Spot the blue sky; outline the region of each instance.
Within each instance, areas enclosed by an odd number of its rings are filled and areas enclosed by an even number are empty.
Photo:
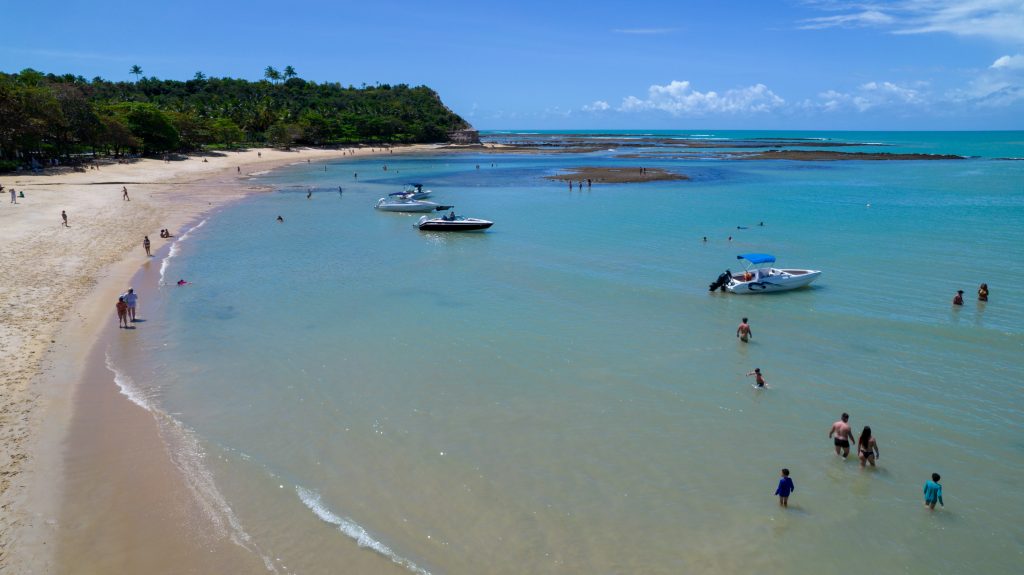
[[[437,90],[450,107],[480,129],[660,128],[665,129],[1024,129],[1024,3],[1020,0],[901,0],[870,2],[838,2],[826,0],[613,2],[539,1],[366,1],[132,2],[64,2],[0,0],[0,71],[12,72],[27,68],[129,81],[128,67],[138,63],[149,77],[189,79],[199,70],[208,75],[260,79],[265,66],[294,66],[302,78],[320,82],[426,84]]]

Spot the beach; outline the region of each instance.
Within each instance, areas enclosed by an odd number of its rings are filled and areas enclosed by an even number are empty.
[[[251,175],[292,163],[423,150],[430,146],[408,146],[390,150],[365,148],[338,150],[296,148],[292,150],[259,149],[194,156],[184,160],[141,159],[127,163],[101,163],[98,170],[50,169],[38,174],[20,173],[2,175],[5,209],[0,210],[0,352],[0,363],[3,367],[0,400],[0,507],[0,567],[16,566],[20,570],[47,556],[47,545],[55,525],[54,514],[42,511],[57,505],[63,435],[73,415],[74,398],[85,361],[102,331],[114,324],[113,304],[140,266],[153,265],[142,249],[142,237],[149,236],[155,252],[165,245],[158,231],[166,228],[175,236],[183,226],[230,202],[267,189],[251,183]],[[9,188],[25,193],[16,205],[9,205]],[[68,213],[68,228],[61,225],[60,211]],[[128,187],[130,201],[122,200],[122,187]],[[152,427],[152,419],[142,418],[139,425]]]
[[[999,440],[1020,416],[1016,359],[1021,348],[1024,292],[1001,275],[1004,256],[1020,245],[1021,169],[1018,134],[822,133],[715,133],[723,149],[753,141],[836,142],[838,148],[978,156],[950,161],[725,161],[714,148],[683,159],[665,157],[666,142],[693,140],[687,133],[657,133],[657,145],[629,146],[644,159],[624,158],[616,143],[651,137],[626,132],[597,138],[589,153],[419,147],[387,158],[262,150],[262,164],[229,159],[216,170],[198,173],[140,177],[125,173],[87,187],[110,194],[72,208],[54,200],[46,213],[69,212],[69,230],[54,217],[37,241],[17,244],[39,262],[7,254],[28,278],[4,287],[36,304],[78,275],[90,277],[56,322],[39,309],[22,321],[50,326],[25,392],[34,407],[25,421],[27,458],[10,493],[7,563],[14,572],[93,573],[451,573],[822,573],[850,567],[927,573],[1010,572],[1021,551],[1017,495],[1006,483],[1021,472],[1020,446]],[[783,266],[824,270],[813,286],[791,292],[743,296],[708,291],[708,283],[745,253],[777,255]],[[374,211],[376,200],[417,181],[435,202],[496,223],[484,234],[421,233],[413,225],[420,215]],[[883,454],[874,469],[835,456],[827,428],[845,410],[855,430],[871,425]],[[572,188],[551,179],[579,166],[618,174],[638,167],[689,179],[611,182]],[[35,244],[65,240],[84,226],[112,246],[107,263],[63,262],[73,249],[103,255],[96,243],[31,251]],[[130,285],[141,294],[137,329],[116,329],[112,301]],[[933,472],[942,473],[946,508],[923,510],[920,485]],[[985,280],[992,288],[990,301],[950,306],[952,294]],[[790,469],[797,489],[784,510],[772,494],[782,467]],[[939,260],[942,272],[910,283],[906,271]],[[748,316],[754,337],[746,343],[734,337],[737,323]],[[49,191],[25,179],[27,201]],[[754,368],[763,372],[768,389],[752,389]],[[859,545],[837,545],[835,531],[847,532]],[[146,259],[140,237],[148,231],[154,256]],[[119,230],[118,209],[139,221]],[[486,147],[517,135],[484,136]],[[135,166],[171,170],[160,161]],[[524,134],[557,142],[560,135]]]

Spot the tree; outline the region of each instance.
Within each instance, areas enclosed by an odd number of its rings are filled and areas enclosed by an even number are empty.
[[[264,73],[265,78],[271,81],[276,84],[277,81],[281,79],[281,73],[271,66],[266,66]]]
[[[136,76],[136,81],[137,83],[143,72],[142,68],[137,64],[130,67],[129,73]]]
[[[282,122],[278,122],[269,127],[266,133],[268,141],[274,146],[287,149],[298,140],[302,133],[302,129],[293,124],[289,124]]]
[[[297,74],[295,70],[292,66],[289,65],[284,68],[283,75],[284,80],[287,80],[291,78],[297,77]]]
[[[224,146],[230,148],[236,142],[240,141],[244,136],[242,130],[231,120],[227,118],[219,118],[213,121],[211,128],[212,137],[217,141],[222,142]]]
[[[163,152],[176,149],[180,141],[180,136],[167,115],[154,104],[137,102],[125,102],[113,106],[114,113],[124,117],[133,135],[141,140],[144,152],[149,153]]]
[[[197,71],[194,76],[194,80],[200,81],[204,81],[207,77],[206,76],[203,72],[199,71]]]
[[[104,146],[108,146],[113,149],[115,155],[120,155],[123,150],[140,147],[142,143],[139,139],[132,135],[131,131],[128,125],[122,118],[112,115],[101,117],[102,131],[100,137],[100,143]]]

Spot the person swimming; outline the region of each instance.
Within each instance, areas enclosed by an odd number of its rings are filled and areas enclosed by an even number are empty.
[[[188,284],[190,283],[183,279],[179,279],[177,283],[178,287],[183,286]]]
[[[278,217],[277,215],[276,221],[280,223],[283,223],[284,221],[283,217],[279,215]]]

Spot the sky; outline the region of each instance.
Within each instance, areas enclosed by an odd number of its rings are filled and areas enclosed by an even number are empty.
[[[16,72],[28,67],[51,73],[131,81],[130,65],[141,65],[145,76],[187,80],[200,70],[208,76],[260,79],[266,66],[293,66],[304,80],[352,85],[405,84],[431,86],[450,108],[480,129],[630,129],[1024,130],[1024,0],[902,0],[844,3],[832,0],[648,1],[503,0],[447,1],[420,0],[195,2],[0,0],[0,72]]]

